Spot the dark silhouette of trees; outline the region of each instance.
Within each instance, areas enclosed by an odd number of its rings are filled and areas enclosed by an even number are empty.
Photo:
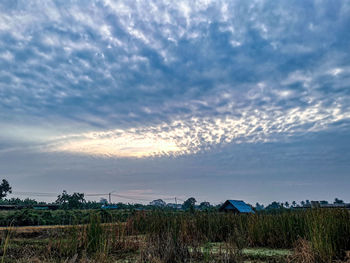
[[[12,205],[27,206],[31,206],[39,203],[39,202],[33,199],[28,198],[21,200],[23,199],[16,198],[13,198],[9,199],[4,199],[0,200],[0,204]],[[40,202],[40,204],[44,204],[46,202]]]
[[[344,204],[344,201],[340,199],[336,198],[335,197],[334,204]]]
[[[8,193],[12,193],[12,189],[9,183],[6,179],[3,179],[1,184],[0,185],[0,199],[2,199],[7,196]]]
[[[151,206],[160,207],[164,207],[166,206],[166,202],[161,199],[156,199],[158,200],[154,200],[151,202],[150,203]]]
[[[255,206],[255,210],[258,211],[264,210],[264,205],[260,204],[257,202]]]
[[[195,205],[196,201],[197,200],[193,197],[191,197],[187,199],[183,204],[183,208],[186,210],[194,210]]]
[[[100,198],[100,202],[99,203],[103,205],[108,205],[108,200],[105,198]]]
[[[86,203],[83,193],[74,193],[71,195],[69,194],[64,190],[62,194],[57,197],[56,204],[58,204],[64,209],[76,209],[83,208],[85,203]]]
[[[268,205],[265,209],[268,210],[275,210],[283,208],[283,205],[281,203],[274,201],[272,203]]]
[[[202,210],[209,209],[211,206],[209,202],[205,201],[203,202],[201,202],[199,206],[200,209]]]

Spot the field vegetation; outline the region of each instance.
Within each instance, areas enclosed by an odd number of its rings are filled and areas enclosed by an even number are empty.
[[[44,210],[24,209],[19,210],[0,211],[0,226],[4,227],[9,226],[25,226],[48,225],[67,225],[88,224],[90,221],[91,214],[95,214],[99,216],[103,222],[107,223],[112,222],[123,222],[127,220],[133,212],[130,210],[106,210],[98,209],[100,210],[84,209],[85,210],[80,209],[64,210],[63,209],[57,210]]]
[[[348,211],[343,209],[310,209],[298,211],[286,211],[279,213],[260,213],[253,215],[238,215],[204,211],[186,212],[144,211],[127,213],[118,211],[111,212],[107,217],[105,211],[87,211],[83,213],[87,224],[60,228],[51,227],[45,230],[20,232],[16,229],[10,229],[2,230],[1,239],[1,262],[183,262],[337,262],[345,262],[350,248],[350,215]],[[53,211],[50,213],[64,213],[61,211]]]

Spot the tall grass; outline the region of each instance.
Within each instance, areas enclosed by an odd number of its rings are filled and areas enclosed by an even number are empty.
[[[350,250],[350,214],[348,210],[334,209],[318,209],[314,210],[293,211],[271,214],[237,215],[213,212],[197,212],[193,213],[156,211],[135,213],[124,222],[116,221],[110,217],[110,223],[106,224],[102,214],[90,213],[88,225],[76,225],[69,228],[65,228],[50,236],[50,241],[46,248],[47,254],[44,262],[49,262],[48,258],[55,259],[76,259],[82,261],[87,258],[92,262],[112,262],[117,258],[122,258],[130,253],[139,255],[138,262],[242,262],[243,256],[241,252],[243,248],[254,247],[286,248],[291,249],[295,247],[295,257],[291,257],[291,262],[330,262],[344,259],[346,252]],[[220,244],[220,249],[214,253],[210,249],[211,243]],[[2,244],[9,244],[4,238]],[[12,252],[10,247],[8,253]]]
[[[308,220],[308,228],[309,232],[307,234],[306,239],[311,241],[312,247],[315,252],[316,256],[318,260],[329,261],[334,258],[343,258],[345,255],[345,251],[350,250],[350,213],[345,210],[314,210],[309,212],[307,216]]]
[[[312,250],[318,262],[329,262],[334,259],[344,259],[345,251],[350,250],[350,214],[347,210],[337,209],[315,209],[317,210],[294,211],[290,211],[274,214],[239,215],[211,212],[205,213],[201,212],[193,214],[189,213],[166,213],[161,211],[150,213],[141,213],[133,218],[134,228],[140,232],[159,236],[170,232],[174,235],[181,235],[182,241],[189,245],[205,244],[207,242],[229,242],[239,249],[248,247],[292,248],[301,238],[311,243]]]
[[[12,226],[10,224],[10,227],[6,234],[5,233],[5,237],[6,238],[2,239],[1,245],[2,251],[1,263],[4,263],[5,258],[6,254],[9,244],[12,230]]]

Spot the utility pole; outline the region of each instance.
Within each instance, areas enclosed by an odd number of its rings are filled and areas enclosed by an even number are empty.
[[[114,191],[116,190],[112,191],[108,193],[109,197],[109,203],[110,205],[112,200],[111,199],[111,194],[117,191]]]
[[[175,202],[177,208],[177,200],[175,196]]]

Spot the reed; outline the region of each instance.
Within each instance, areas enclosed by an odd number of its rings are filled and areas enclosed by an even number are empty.
[[[317,262],[330,262],[336,259],[343,259],[346,251],[350,250],[350,214],[347,210],[339,209],[315,209],[317,210],[290,211],[274,214],[238,215],[230,214],[225,214],[214,212],[180,213],[163,212],[159,211],[155,212],[136,215],[132,220],[134,228],[143,233],[160,236],[166,233],[181,234],[182,240],[187,245],[192,246],[196,244],[204,244],[207,242],[229,242],[239,249],[248,247],[292,248],[301,239],[309,241]]]
[[[110,222],[106,224],[106,214],[90,212],[88,224],[62,228],[49,236],[45,255],[41,255],[45,262],[57,261],[59,259],[73,259],[77,262],[113,262],[129,255],[138,255],[137,261],[142,262],[239,262],[244,261],[243,249],[261,247],[294,249],[294,255],[289,258],[290,262],[298,263],[303,262],[333,262],[337,260],[345,260],[347,254],[350,249],[350,214],[347,210],[337,209],[314,209],[316,210],[286,211],[281,213],[267,214],[238,215],[213,212],[189,212],[143,211],[137,212],[129,216],[125,222],[121,222],[116,218],[109,217]],[[7,262],[4,255],[14,253],[10,245],[10,236],[2,238],[3,254],[3,261]],[[211,248],[212,244],[219,244],[219,248],[214,252]]]

